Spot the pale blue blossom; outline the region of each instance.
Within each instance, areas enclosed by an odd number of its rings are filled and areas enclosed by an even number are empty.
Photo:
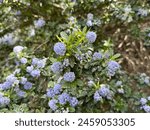
[[[26,64],[27,63],[27,59],[25,58],[21,58],[20,61],[22,64]]]
[[[94,93],[94,99],[96,102],[102,100],[102,96],[100,94],[98,90]]]
[[[51,65],[51,69],[53,73],[58,73],[62,71],[62,63],[60,62],[55,62]]]
[[[58,99],[60,104],[64,105],[65,104],[70,101],[70,97],[69,94],[65,93],[61,93],[63,94],[59,95]]]
[[[65,81],[69,82],[73,82],[75,80],[75,76],[74,72],[66,72],[63,77]]]
[[[40,70],[36,69],[34,70],[32,70],[31,73],[30,73],[32,77],[39,77],[40,75]]]
[[[140,100],[140,104],[143,105],[145,105],[147,103],[147,99],[145,98],[141,98]]]
[[[54,111],[59,107],[55,104],[59,102],[57,101],[59,100],[53,99],[51,100],[50,100],[48,104],[50,108]]]
[[[28,90],[32,88],[32,83],[30,82],[26,82],[23,87],[24,87],[25,90]]]
[[[23,52],[21,51],[25,48],[21,46],[16,46],[13,48],[13,52],[17,54],[21,52]]]
[[[44,26],[45,24],[45,20],[41,18],[39,19],[34,21],[35,28],[40,28]]]
[[[78,105],[78,101],[76,97],[71,97],[69,101],[70,105],[73,107],[77,106]]]
[[[63,43],[59,42],[55,44],[54,47],[54,51],[57,55],[64,56],[66,52],[66,45]]]
[[[88,31],[90,32],[87,32],[86,37],[89,43],[94,43],[95,42],[97,37],[96,33],[91,31],[92,32]]]
[[[150,113],[150,106],[146,105],[145,106],[144,104],[143,109],[146,113]]]
[[[55,94],[60,94],[61,90],[61,85],[59,84],[55,84],[53,89]]]
[[[94,52],[93,56],[93,60],[98,60],[102,59],[102,54],[99,52]]]

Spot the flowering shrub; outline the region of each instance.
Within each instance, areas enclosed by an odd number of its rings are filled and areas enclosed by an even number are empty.
[[[140,30],[139,25],[142,22],[149,16],[149,6],[147,1],[109,0],[82,0],[78,1],[74,0],[65,0],[41,1],[35,2],[28,0],[23,0],[11,2],[7,1],[0,2],[0,8],[4,11],[0,11],[2,25],[0,33],[0,49],[4,51],[6,56],[1,55],[0,57],[4,62],[0,63],[1,67],[0,94],[0,112],[150,112],[149,95],[144,93],[142,86],[145,86],[144,89],[150,86],[150,77],[144,73],[137,77],[131,77],[125,72],[120,64],[120,54],[117,54],[113,47],[119,42],[118,37],[129,35],[139,40],[143,40],[145,44],[149,43],[150,35],[149,29]]]

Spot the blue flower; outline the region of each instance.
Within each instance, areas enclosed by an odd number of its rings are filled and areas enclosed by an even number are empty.
[[[41,18],[39,19],[34,21],[34,24],[36,28],[40,28],[44,26],[45,25],[45,21]]]
[[[9,82],[7,81],[1,84],[0,85],[0,89],[2,90],[6,90],[12,87],[12,82]]]
[[[98,89],[94,94],[94,99],[96,102],[101,100],[102,99],[101,94],[100,96]]]
[[[32,88],[32,83],[30,82],[26,82],[23,87],[24,87],[24,89],[28,90]]]
[[[78,101],[76,97],[71,97],[69,101],[69,102],[72,107],[76,107],[74,106],[78,105]]]
[[[4,96],[0,97],[0,106],[8,105],[10,103],[10,99],[7,97],[2,97]]]
[[[55,95],[54,89],[53,88],[49,88],[47,91],[47,97],[53,98]]]
[[[70,101],[70,97],[69,94],[65,93],[61,93],[63,94],[59,95],[58,99],[60,104],[64,105],[65,104]]]
[[[40,75],[40,70],[36,69],[34,70],[30,73],[32,77],[39,77]]]
[[[21,98],[26,96],[26,92],[25,92],[21,90],[19,90],[18,92],[17,90],[17,95]]]
[[[93,20],[93,14],[92,13],[88,13],[87,16],[88,21],[89,20]]]
[[[69,82],[73,82],[75,80],[75,76],[74,72],[66,72],[63,77],[65,81]]]
[[[108,97],[110,94],[110,90],[107,86],[102,84],[99,90],[99,94],[103,97]]]
[[[26,64],[27,63],[27,59],[25,58],[21,58],[20,61],[22,64]]]
[[[9,82],[14,83],[17,79],[18,78],[13,75],[15,74],[10,74],[10,75],[6,77],[6,81]]]
[[[24,85],[27,81],[27,78],[23,77],[21,77],[20,83]]]
[[[32,65],[37,65],[37,64],[39,60],[38,58],[33,58],[32,61]]]
[[[31,73],[34,68],[33,66],[28,66],[26,69],[27,72],[30,73]]]
[[[120,67],[120,65],[115,61],[109,61],[107,67],[108,73],[107,71],[108,76],[114,76],[116,72]]]
[[[98,60],[102,59],[102,54],[98,52],[95,52],[93,55],[93,60]]]
[[[60,94],[61,90],[61,85],[59,84],[55,84],[53,89],[55,94]]]
[[[144,106],[143,107],[144,111],[148,113],[150,113],[150,106],[146,105]]]
[[[140,104],[143,105],[145,105],[147,103],[147,99],[143,98],[140,99]]]
[[[36,64],[37,68],[44,68],[46,63],[46,59],[42,59],[34,58],[32,60],[32,65],[35,66]]]
[[[93,24],[91,20],[88,20],[86,23],[87,26],[89,27],[93,26]]]
[[[13,48],[13,52],[17,54],[21,52],[24,48],[25,47],[20,46],[16,46]]]
[[[97,36],[95,32],[87,32],[86,37],[89,43],[94,43],[96,40]]]
[[[46,64],[46,59],[40,59],[37,64],[37,67],[40,68],[44,68]]]
[[[55,53],[59,55],[64,56],[66,52],[66,45],[63,43],[59,42],[54,45],[54,49]]]
[[[58,100],[54,99],[53,99],[51,100],[50,100],[48,104],[50,108],[54,111],[58,108],[56,104],[57,102],[58,104]]]
[[[51,65],[51,69],[53,72],[54,73],[58,73],[62,71],[62,66],[61,62],[56,62]]]

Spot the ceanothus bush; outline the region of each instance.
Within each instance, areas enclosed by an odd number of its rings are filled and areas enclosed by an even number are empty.
[[[150,98],[140,94],[144,91],[140,91],[137,95],[129,82],[133,82],[122,69],[119,61],[120,55],[115,53],[112,47],[117,43],[116,39],[120,36],[124,36],[129,35],[138,37],[142,37],[146,44],[149,43],[150,37],[150,29],[138,32],[140,22],[144,21],[149,15],[149,4],[145,1],[138,1],[134,2],[125,0],[84,0],[80,1],[72,0],[68,1],[64,0],[52,1],[40,1],[32,5],[30,0],[26,1],[22,1],[8,2],[8,6],[5,6],[6,2],[1,2],[2,11],[0,12],[1,16],[2,27],[0,33],[0,44],[6,55],[6,63],[2,64],[0,70],[1,70],[0,97],[0,111],[5,112],[150,112]],[[141,74],[138,78],[139,85],[137,90],[141,90],[142,86],[149,87],[150,83],[150,78],[145,74]],[[32,10],[25,10],[27,6]],[[35,7],[39,12],[34,11]],[[6,53],[8,49],[8,54]]]

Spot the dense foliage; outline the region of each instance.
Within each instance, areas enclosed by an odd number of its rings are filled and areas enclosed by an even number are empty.
[[[149,0],[62,0],[0,0],[0,69],[1,73],[0,86],[0,112],[85,112],[150,112],[150,94],[149,90],[150,84],[150,78],[147,72],[132,74],[131,76],[120,63],[123,56],[118,53],[115,48],[120,41],[120,37],[124,37],[124,41],[129,35],[132,41],[142,41],[143,46],[148,47],[150,38],[150,28],[141,28],[141,24],[146,23],[150,19]]]

